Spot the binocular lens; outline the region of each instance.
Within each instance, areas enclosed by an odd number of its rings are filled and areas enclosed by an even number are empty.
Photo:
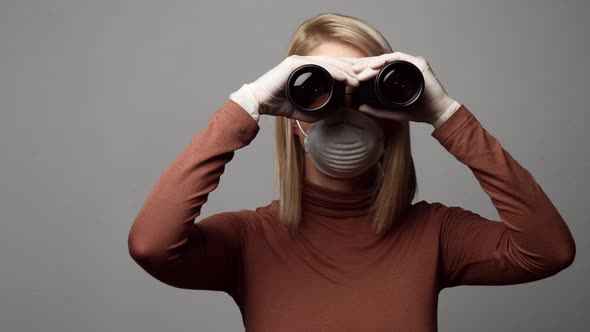
[[[287,90],[286,90],[289,101],[298,108],[305,111],[314,111],[324,106],[328,103],[333,92],[334,83],[329,72],[320,66],[311,64],[302,66],[293,71],[288,79]]]
[[[397,61],[388,64],[381,70],[377,78],[377,83],[378,91],[377,93],[386,104],[403,106],[413,103],[420,95],[423,89],[423,77],[419,69],[409,62],[403,61]]]

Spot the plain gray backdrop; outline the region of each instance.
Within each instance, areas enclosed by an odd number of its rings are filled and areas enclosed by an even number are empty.
[[[175,289],[152,278],[129,257],[126,239],[133,220],[159,176],[234,90],[264,74],[284,58],[290,37],[303,20],[326,11],[364,18],[382,32],[395,50],[426,58],[450,95],[467,106],[483,125],[519,163],[529,170],[560,211],[576,239],[577,255],[573,265],[552,277],[531,283],[506,286],[461,286],[441,291],[438,314],[440,331],[587,331],[590,324],[589,199],[590,141],[589,137],[589,4],[585,1],[422,1],[282,1],[236,2],[107,0],[100,1],[32,0],[1,0],[0,5],[0,226],[0,331],[242,331],[243,327],[238,307],[226,293]],[[495,208],[470,171],[430,136],[433,127],[423,123],[411,123],[412,147],[419,180],[418,200],[455,204],[499,221]],[[267,205],[273,197],[274,119],[262,116],[259,134],[250,145],[238,151],[197,219],[221,212]]]

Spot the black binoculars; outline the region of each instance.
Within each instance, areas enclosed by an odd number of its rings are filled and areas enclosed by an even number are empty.
[[[384,109],[394,109],[408,106],[417,101],[424,89],[424,79],[420,70],[412,63],[402,60],[396,60],[383,66],[375,77],[366,81],[361,81],[358,88],[354,88],[351,94],[353,105],[358,107],[362,104],[368,104],[374,107]],[[334,80],[330,73],[324,68],[315,64],[305,64],[295,69],[290,75],[286,84],[286,95],[290,103],[299,110],[307,112],[320,112],[336,108],[344,104],[346,86],[344,82]]]

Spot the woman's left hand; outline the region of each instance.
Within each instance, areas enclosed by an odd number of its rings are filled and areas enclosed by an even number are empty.
[[[380,109],[364,104],[359,107],[359,111],[377,117],[391,120],[423,122],[428,123],[433,125],[445,112],[451,108],[458,108],[459,105],[453,98],[449,97],[439,80],[434,73],[429,64],[423,57],[418,56],[414,56],[399,52],[395,52],[376,56],[360,58],[356,58],[352,70],[357,73],[357,79],[360,81],[366,81],[376,76],[381,68],[386,64],[398,60],[404,60],[416,65],[423,75],[425,86],[421,96],[412,105],[397,109]]]

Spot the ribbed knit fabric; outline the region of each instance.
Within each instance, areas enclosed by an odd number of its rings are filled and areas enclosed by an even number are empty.
[[[205,128],[196,134],[162,175],[151,191],[133,223],[129,236],[129,251],[134,260],[153,277],[174,287],[227,292],[239,307],[247,331],[436,331],[438,295],[442,289],[462,285],[502,285],[528,282],[548,277],[569,266],[575,258],[575,243],[566,224],[553,204],[529,172],[502,148],[498,140],[486,131],[471,112],[463,105],[430,134],[473,174],[497,210],[501,220],[489,220],[467,209],[424,200],[411,204],[393,229],[383,237],[377,237],[371,229],[368,208],[372,200],[369,191],[341,192],[303,180],[301,233],[291,236],[278,222],[278,200],[251,210],[231,210],[231,202],[225,202],[229,210],[196,220],[210,192],[216,188],[224,171],[240,172],[228,165],[236,150],[248,145],[259,132],[258,122],[235,102],[229,100],[213,114]]]

